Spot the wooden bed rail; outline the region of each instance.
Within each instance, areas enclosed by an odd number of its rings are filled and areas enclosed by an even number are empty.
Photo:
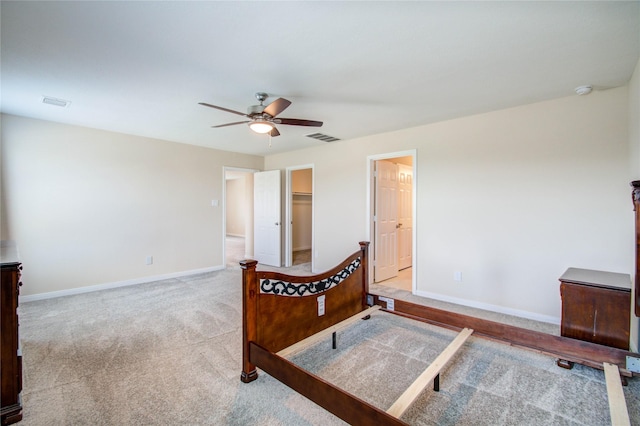
[[[369,316],[372,313],[382,308],[376,305],[365,310],[336,324],[290,346],[278,352],[277,355],[283,357],[287,357],[295,354],[311,346],[330,335],[349,326],[357,321]]]
[[[406,410],[410,407],[419,395],[430,382],[439,376],[440,372],[444,367],[452,358],[462,346],[467,339],[474,331],[465,327],[457,336],[445,349],[404,392],[386,412],[398,418],[401,417]]]
[[[310,373],[281,357],[252,342],[248,345],[252,361],[268,374],[351,425],[360,426],[378,425],[383,426],[408,426],[408,424],[378,408],[370,404]]]
[[[467,327],[474,329],[474,335],[504,342],[514,346],[530,349],[598,369],[602,370],[604,362],[617,365],[620,369],[620,373],[624,376],[631,377],[632,373],[625,369],[627,356],[638,357],[635,353],[615,348],[570,338],[549,334],[488,320],[395,299],[393,303],[393,308],[389,311],[405,317],[447,328],[457,330]],[[389,304],[385,300],[381,300],[379,296],[371,294],[375,304],[380,304],[385,310]]]
[[[603,363],[608,398],[610,410],[611,422],[613,426],[630,426],[630,420],[622,386],[620,378],[619,370],[617,365],[607,363]]]

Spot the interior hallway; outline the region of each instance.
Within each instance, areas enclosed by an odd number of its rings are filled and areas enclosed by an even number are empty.
[[[405,291],[412,292],[412,266],[399,271],[398,275],[389,279],[382,281],[376,284]]]
[[[226,258],[225,261],[226,267],[237,267],[239,262],[240,261],[246,258],[245,253],[245,238],[243,237],[233,236],[227,235],[225,241],[225,254]],[[299,265],[311,262],[311,249],[295,251],[293,251],[292,266]]]

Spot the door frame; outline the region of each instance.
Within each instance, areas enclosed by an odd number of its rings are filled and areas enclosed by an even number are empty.
[[[227,222],[226,214],[227,198],[226,182],[227,172],[239,172],[248,174],[252,174],[261,170],[226,166],[222,166],[222,202],[220,207],[222,208],[222,242],[221,240],[222,248],[222,264],[226,269],[226,220]],[[253,205],[250,209],[250,218],[246,217],[245,221],[253,222]],[[245,234],[245,243],[248,237]],[[247,249],[245,246],[245,254],[247,253]],[[252,237],[250,241],[254,241]],[[253,249],[251,249],[251,253],[253,253]]]
[[[369,249],[370,257],[375,253],[375,242],[373,238],[374,223],[373,219],[375,208],[375,204],[374,193],[375,189],[374,180],[374,162],[380,160],[387,160],[400,157],[410,156],[412,159],[412,171],[413,175],[412,184],[412,216],[413,220],[412,239],[412,294],[416,294],[417,290],[417,231],[418,223],[416,195],[417,193],[417,149],[408,150],[372,155],[367,156],[367,166],[366,170],[367,188],[366,194],[367,200],[366,219],[365,217],[366,229],[366,237],[371,245]],[[373,261],[368,262],[369,268],[369,284],[372,284],[374,279],[373,272]]]
[[[293,215],[292,206],[293,202],[292,179],[292,172],[298,170],[311,169],[312,179],[312,188],[311,201],[312,205],[311,230],[311,271],[314,271],[315,225],[315,210],[314,206],[315,184],[315,176],[314,163],[309,164],[286,167],[285,172],[286,189],[285,190],[285,267],[292,267],[292,223]]]

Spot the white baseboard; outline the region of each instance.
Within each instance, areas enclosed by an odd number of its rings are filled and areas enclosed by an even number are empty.
[[[494,312],[533,320],[548,323],[560,325],[561,323],[561,318],[557,317],[549,316],[516,309],[508,308],[502,306],[484,303],[471,300],[445,296],[440,294],[420,291],[416,291],[416,295],[442,301],[485,310]]]
[[[50,292],[21,296],[19,298],[19,303],[48,299],[97,291],[127,286],[168,279],[222,270],[226,267],[223,266],[216,266],[212,267],[159,275],[143,277],[134,279],[100,284]]]
[[[308,246],[305,246],[295,247],[291,250],[293,251],[311,250],[311,246],[309,244]]]

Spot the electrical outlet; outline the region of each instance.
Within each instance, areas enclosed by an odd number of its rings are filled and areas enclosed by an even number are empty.
[[[632,371],[630,372],[640,373],[640,358],[638,358],[630,356],[626,356],[626,364],[627,370]]]
[[[153,263],[153,256],[149,255],[151,256],[147,256],[145,261],[146,265],[152,265]]]
[[[462,281],[462,276],[461,271],[454,271],[454,278],[453,276],[454,281],[458,281],[458,282]]]

